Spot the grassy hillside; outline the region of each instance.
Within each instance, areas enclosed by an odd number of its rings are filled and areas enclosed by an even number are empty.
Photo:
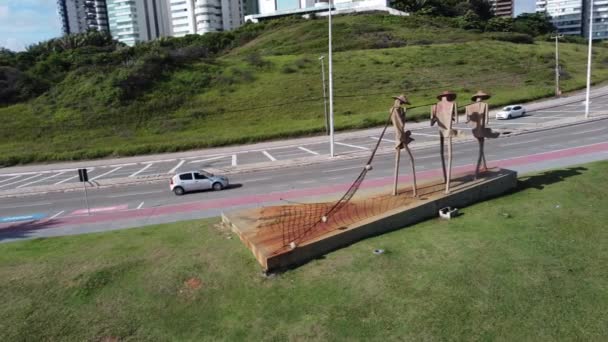
[[[0,165],[49,160],[63,160],[181,150],[322,132],[324,128],[321,78],[318,57],[326,52],[326,19],[311,20],[289,20],[247,27],[233,39],[231,46],[212,56],[199,52],[200,46],[172,47],[163,42],[110,52],[79,52],[73,64],[40,96],[31,100],[0,108]],[[552,43],[538,41],[532,44],[516,44],[503,40],[524,41],[530,38],[517,34],[479,33],[457,29],[452,22],[378,15],[336,17],[334,64],[336,129],[366,127],[381,124],[391,103],[390,96],[404,92],[410,96],[414,106],[430,104],[437,93],[448,88],[461,94],[461,104],[478,88],[495,94],[490,104],[497,105],[549,96],[554,92],[554,52]],[[582,45],[561,44],[563,70],[562,89],[569,90],[583,87],[585,76],[586,50]],[[594,83],[608,79],[607,47],[599,45],[595,50]],[[429,107],[413,109],[414,116],[425,116]],[[65,59],[67,51],[59,55]]]
[[[254,257],[232,232],[216,227],[217,219],[185,222],[113,232],[0,244],[0,339],[4,341],[412,341],[605,341],[608,337],[608,271],[608,231],[605,227],[608,211],[597,209],[607,207],[608,162],[604,162],[543,173],[521,179],[517,192],[460,210],[465,214],[452,221],[433,220],[359,242],[272,278],[264,278]],[[387,251],[380,256],[371,252],[379,247]]]

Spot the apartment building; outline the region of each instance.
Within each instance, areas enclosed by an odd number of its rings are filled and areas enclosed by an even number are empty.
[[[107,31],[109,29],[106,5],[106,0],[57,0],[58,11],[61,21],[63,34],[70,34],[86,32],[87,30],[94,29],[102,31]]]
[[[241,0],[170,0],[170,17],[172,25],[172,32],[174,36],[183,36],[189,34],[203,34],[209,32],[215,32],[229,30],[237,28],[243,24],[243,15],[244,7]]]
[[[170,25],[168,11],[168,5],[166,0],[107,0],[107,11],[110,31],[114,39],[131,46],[137,43],[171,35]]]
[[[259,13],[245,16],[245,21],[250,21],[254,22],[286,16],[293,15],[299,15],[306,16],[315,13],[321,16],[327,15],[328,0],[258,0],[258,5]],[[407,15],[407,13],[399,11],[390,7],[390,0],[332,0],[333,8],[332,13],[339,14],[344,14],[362,12],[384,12],[394,15]]]
[[[514,13],[514,0],[489,0],[490,4],[492,5],[492,9],[494,13],[496,16],[500,16],[513,17]]]
[[[589,30],[589,7],[593,2],[593,39],[608,39],[608,0],[536,0],[536,11],[548,14],[551,18],[559,33],[569,35],[579,35],[587,37]]]

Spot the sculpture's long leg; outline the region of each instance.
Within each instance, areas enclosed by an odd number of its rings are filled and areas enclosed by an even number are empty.
[[[483,138],[481,138],[481,152],[483,160],[484,170],[486,170],[488,169],[485,156],[485,139]]]
[[[396,150],[395,165],[394,182],[393,195],[396,196],[398,192],[398,180],[399,172],[400,156],[401,152],[399,148]]]
[[[448,160],[447,175],[446,188],[445,193],[448,194],[450,190],[451,175],[452,155],[452,139],[451,134],[448,138]]]
[[[479,145],[479,152],[478,159],[475,172],[475,179],[479,178],[480,168],[483,158],[483,138],[477,138]]]
[[[411,151],[408,146],[407,144],[405,147],[410,158],[410,161],[412,169],[413,185],[412,184],[413,189],[413,191],[412,189],[413,195],[411,196],[416,197],[417,195],[417,186],[416,177],[415,162]]]
[[[442,165],[442,168],[444,183],[447,182],[446,169],[444,151],[444,138],[440,131],[440,153]]]

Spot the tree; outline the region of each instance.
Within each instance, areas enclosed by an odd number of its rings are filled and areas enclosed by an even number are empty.
[[[465,14],[465,15],[458,17],[459,28],[460,27],[469,30],[483,30],[484,26],[485,26],[483,22],[479,16],[474,12],[472,10],[468,10]]]
[[[510,17],[495,17],[488,20],[486,27],[486,31],[501,32],[511,32],[513,31],[514,19]]]
[[[523,33],[529,34],[533,36],[536,36],[550,33],[555,31],[556,29],[551,21],[551,17],[544,13],[524,13],[515,18],[513,25],[513,31]]]

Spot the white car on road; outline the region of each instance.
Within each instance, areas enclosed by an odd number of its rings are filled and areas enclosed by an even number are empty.
[[[212,190],[218,191],[226,188],[229,184],[228,178],[214,175],[205,171],[192,171],[188,172],[184,172],[177,174],[170,179],[170,189],[178,196],[180,196],[187,192],[214,189]]]
[[[526,113],[526,108],[521,105],[512,105],[510,106],[504,107],[502,110],[496,113],[496,119],[510,119],[512,118],[524,116]]]

